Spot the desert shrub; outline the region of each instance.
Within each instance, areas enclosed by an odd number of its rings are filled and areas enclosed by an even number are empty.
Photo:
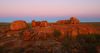
[[[84,52],[84,50],[88,53],[95,53],[96,51],[96,49],[95,49],[97,45],[100,45],[100,35],[96,34],[91,34],[89,35],[81,35],[77,36],[77,41],[79,42],[83,49]]]
[[[72,46],[76,44],[77,43],[72,44],[72,42],[73,42],[71,38],[67,36],[65,36],[63,41],[62,42],[62,49],[64,53],[68,52],[66,53],[72,53]]]
[[[12,51],[15,53],[24,53],[25,49],[23,48],[14,48]]]
[[[55,37],[59,37],[61,34],[62,33],[58,30],[54,30],[53,34],[54,34]]]
[[[11,53],[12,52],[11,48],[6,47],[4,46],[0,46],[0,53]]]
[[[81,35],[77,36],[77,41],[78,41],[82,44],[87,45],[91,46],[90,45],[94,46],[100,44],[100,40],[99,42],[100,38],[100,35],[96,34],[92,34],[88,35]]]
[[[0,46],[0,53],[3,53],[3,51],[5,48],[6,47]]]

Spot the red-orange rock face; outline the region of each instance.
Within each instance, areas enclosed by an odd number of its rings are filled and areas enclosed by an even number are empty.
[[[34,37],[34,39],[40,40],[38,39],[45,39],[50,38],[54,35],[52,35],[53,33],[53,29],[49,28],[46,28],[42,27],[44,28],[38,27],[34,29],[34,34],[36,34]]]
[[[36,26],[40,26],[40,22],[41,23],[39,20],[37,23],[36,21]]]
[[[66,24],[70,22],[67,20],[60,20],[56,22],[58,23],[56,24]]]
[[[48,22],[46,21],[42,21],[40,24],[41,27],[47,27],[48,26]]]
[[[66,26],[68,25],[62,26],[57,25],[53,26],[53,27],[61,32],[61,34],[60,38],[62,39],[67,36],[68,37],[76,38],[78,35],[85,35],[94,34],[95,32],[95,31],[94,27],[87,25],[83,25],[79,24],[77,25],[70,25]]]
[[[28,26],[26,22],[21,20],[17,20],[17,21],[12,22],[10,26],[10,29],[13,30],[19,30],[27,28]]]
[[[59,24],[79,24],[80,22],[76,17],[72,17],[68,20],[60,20],[55,23]]]
[[[32,27],[35,27],[36,25],[36,23],[33,19],[32,23]]]
[[[70,24],[79,24],[81,22],[75,17],[71,17],[70,20]]]
[[[39,22],[41,21],[35,22],[33,19],[32,23],[32,27],[38,27],[36,26],[43,27],[47,27],[48,26],[48,22],[47,21],[43,21]]]

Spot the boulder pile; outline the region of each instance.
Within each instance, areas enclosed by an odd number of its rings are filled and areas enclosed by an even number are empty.
[[[40,21],[42,22],[38,21],[37,22],[33,20],[32,23],[32,27],[38,27],[36,26],[43,27],[47,27],[48,26],[48,22],[46,21]]]
[[[70,22],[68,23],[73,24],[79,24],[81,22],[75,17],[71,17],[70,20]]]
[[[55,23],[59,24],[79,24],[80,22],[76,17],[72,17],[68,20],[60,20]]]

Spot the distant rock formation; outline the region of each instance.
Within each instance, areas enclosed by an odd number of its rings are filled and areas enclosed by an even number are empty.
[[[62,33],[61,34],[59,37],[61,39],[62,39],[66,36],[73,37],[74,38],[78,36],[79,35],[87,35],[92,34],[99,33],[100,32],[97,28],[98,32],[97,32],[93,26],[91,25],[83,24],[79,24],[80,22],[76,17],[72,17],[68,20],[60,20],[56,22],[56,25],[55,23],[51,25],[46,21],[37,21],[33,20],[31,24],[32,25],[32,29],[30,30],[24,30],[23,32],[24,40],[29,40],[32,34],[33,35],[34,35],[35,38],[32,39],[47,39],[49,37],[53,37],[53,35],[57,36],[55,35],[56,33],[58,37],[58,34]],[[7,31],[7,35],[9,36],[13,34],[14,34],[12,30],[16,30],[14,31],[25,29],[29,26],[28,25],[25,21],[19,20],[12,22],[10,26],[11,31],[8,32],[8,28]],[[61,24],[65,24],[63,26],[59,25]],[[58,31],[53,31],[56,30]],[[16,34],[15,36],[17,36]],[[67,24],[69,25],[66,25]],[[34,32],[31,32],[32,31]]]
[[[68,20],[59,20],[55,23],[60,24],[79,24],[80,22],[76,17],[72,17]]]
[[[17,20],[17,21],[12,22],[10,26],[10,29],[13,30],[19,30],[24,29],[28,27],[28,25],[25,21],[21,20]]]
[[[34,21],[33,19],[32,23],[32,27],[38,27],[36,26],[43,27],[47,27],[48,26],[48,22],[46,21],[40,21],[42,22],[38,21]]]
[[[68,24],[69,22],[69,20],[61,20],[57,21],[57,24]]]
[[[34,19],[32,22],[32,27],[35,27],[36,25],[36,23]]]
[[[48,22],[46,21],[42,21],[40,24],[41,27],[47,27],[48,26]]]
[[[70,20],[70,22],[68,23],[73,24],[79,24],[81,22],[75,17],[71,17]]]

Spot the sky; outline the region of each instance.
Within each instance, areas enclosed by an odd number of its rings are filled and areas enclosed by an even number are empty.
[[[100,22],[100,0],[0,0],[0,22],[11,22],[15,20],[24,20],[28,22],[31,22],[33,19],[39,21],[44,20],[48,20],[46,21],[52,22],[58,20],[64,19],[68,19],[72,16],[74,16],[81,20],[81,21],[86,22],[84,21],[89,22]]]

